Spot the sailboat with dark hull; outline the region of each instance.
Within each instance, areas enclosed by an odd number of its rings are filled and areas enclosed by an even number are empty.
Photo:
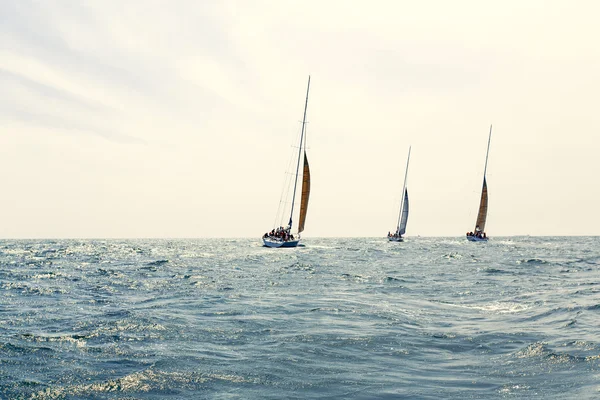
[[[475,230],[472,232],[468,232],[466,236],[469,241],[487,241],[488,237],[485,231],[486,220],[487,216],[488,202],[488,194],[486,178],[487,164],[488,160],[492,129],[491,125],[488,140],[488,144],[487,148],[485,165],[484,170],[482,191],[480,201],[479,209],[475,226]]]
[[[405,234],[406,230],[407,223],[409,211],[409,202],[406,184],[407,179],[407,175],[410,157],[411,147],[409,149],[405,174],[402,193],[402,199],[398,219],[397,230],[393,233],[388,232],[388,240],[392,242],[403,242],[404,240],[403,235]]]
[[[294,179],[294,186],[289,221],[286,227],[281,226],[270,231],[264,234],[262,239],[265,246],[273,248],[286,247],[297,247],[300,241],[300,235],[304,230],[307,212],[310,193],[310,170],[306,150],[306,139],[305,135],[306,117],[307,108],[310,85],[310,77],[309,75],[302,124],[296,169]],[[300,175],[300,166],[301,160],[303,160],[302,177],[302,183],[300,203],[300,210],[298,222],[298,229],[295,236],[292,232],[293,226],[294,207],[295,205],[297,187]]]

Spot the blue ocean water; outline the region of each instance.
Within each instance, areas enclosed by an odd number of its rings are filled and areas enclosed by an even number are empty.
[[[384,238],[306,238],[304,247],[292,249],[267,249],[256,239],[165,240],[92,240],[0,241],[0,399],[173,399],[204,398],[226,399],[337,398],[493,399],[497,398],[590,399],[600,397],[600,237],[525,237],[493,238],[487,243],[471,243],[462,238],[409,238],[403,243],[390,243]]]

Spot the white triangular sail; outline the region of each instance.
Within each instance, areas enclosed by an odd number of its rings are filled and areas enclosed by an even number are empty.
[[[403,205],[400,224],[398,228],[398,233],[401,235],[405,234],[409,212],[409,201],[407,189],[405,189],[404,203]]]
[[[396,235],[401,235],[405,234],[408,217],[408,197],[406,184],[407,182],[407,176],[409,163],[410,159],[411,148],[410,146],[408,154],[406,167],[404,180],[402,192],[403,196],[399,213],[398,219],[398,223],[396,231]]]

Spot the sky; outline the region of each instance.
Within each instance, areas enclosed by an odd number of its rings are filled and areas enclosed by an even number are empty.
[[[407,236],[460,236],[474,229],[482,182],[489,127],[493,126],[487,174],[489,205],[486,229],[489,236],[534,235],[600,235],[600,187],[596,175],[600,168],[600,116],[597,97],[600,92],[599,1],[515,1],[346,1],[338,0],[271,1],[49,0],[0,1],[0,238],[161,238],[258,237],[273,227],[289,159],[301,125],[308,75],[312,77],[307,116],[307,152],[311,167],[311,197],[303,237],[384,237],[396,225],[408,148],[412,146],[407,185],[411,202]]]

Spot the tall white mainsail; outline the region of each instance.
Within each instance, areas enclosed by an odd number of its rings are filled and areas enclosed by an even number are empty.
[[[398,233],[401,235],[405,234],[406,230],[407,223],[409,211],[409,202],[407,189],[405,189],[404,196],[404,201],[402,209],[401,218],[400,223],[398,227]]]
[[[396,231],[399,236],[405,233],[407,220],[408,220],[408,197],[406,185],[407,181],[407,176],[411,150],[411,146],[409,146],[409,150],[408,154],[406,167],[404,180],[402,193],[403,199],[399,213],[397,230]]]
[[[411,147],[409,149],[404,179],[403,186],[401,194],[400,210],[399,210],[397,227],[395,232],[392,236],[389,232],[388,235],[388,240],[393,241],[399,242],[403,241],[402,235],[405,234],[406,230],[409,212],[409,203],[407,187],[406,188],[407,181],[407,177],[409,162],[410,161]]]

